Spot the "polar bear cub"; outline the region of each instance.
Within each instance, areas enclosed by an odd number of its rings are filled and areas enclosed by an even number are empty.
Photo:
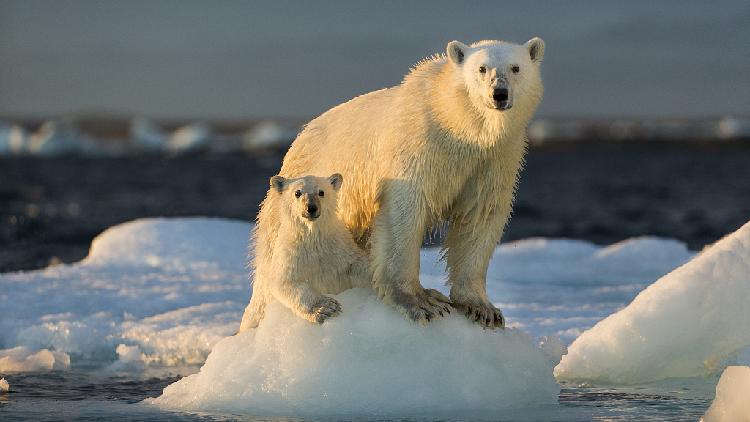
[[[253,291],[251,300],[245,311],[239,332],[249,328],[257,327],[264,314],[265,306],[275,298],[299,316],[312,322],[323,323],[326,319],[340,314],[341,307],[338,301],[324,294],[336,294],[354,287],[371,287],[371,280],[368,256],[355,243],[344,223],[337,215],[338,193],[344,178],[338,173],[326,178],[309,175],[291,179],[278,176],[271,177],[271,186],[259,217],[254,235],[253,266]]]

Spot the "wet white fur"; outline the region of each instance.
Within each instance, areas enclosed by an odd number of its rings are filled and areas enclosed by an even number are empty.
[[[453,307],[479,323],[490,328],[504,325],[501,312],[492,305],[485,292],[488,263],[509,219],[517,181],[527,146],[525,129],[543,95],[539,67],[544,51],[544,41],[536,38],[523,45],[488,40],[468,46],[454,41],[448,45],[448,54],[431,58],[416,65],[399,86],[368,93],[332,109],[310,122],[297,138],[286,155],[280,174],[286,177],[298,177],[302,175],[341,173],[346,181],[340,192],[339,214],[359,245],[370,251],[373,264],[373,288],[381,298],[418,323],[440,318],[449,300],[436,291],[423,289],[419,281],[419,248],[426,229],[449,219],[450,226],[444,247],[444,257],[449,271],[450,297]],[[504,111],[487,106],[492,87],[506,83],[512,108]],[[281,198],[269,197],[263,205],[261,225],[278,226],[270,212]],[[483,75],[478,69],[483,66],[487,69]]]
[[[249,328],[257,327],[264,314],[265,306],[275,298],[302,318],[321,324],[325,319],[340,314],[340,306],[337,301],[323,294],[336,294],[354,287],[369,287],[371,283],[368,256],[355,244],[343,221],[338,218],[336,212],[339,192],[342,182],[340,174],[327,178],[308,176],[292,179],[272,177],[272,186],[262,207],[253,236],[252,264],[253,270],[253,291],[251,300],[244,313],[239,332]],[[316,200],[321,215],[313,221],[304,217],[306,205],[309,200]],[[299,191],[299,198],[294,194]]]

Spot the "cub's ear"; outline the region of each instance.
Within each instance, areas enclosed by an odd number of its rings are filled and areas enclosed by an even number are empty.
[[[343,181],[343,177],[340,173],[336,173],[327,178],[327,179],[331,184],[334,190],[335,191],[339,189]]]
[[[463,63],[468,47],[462,43],[458,41],[453,41],[448,44],[447,49],[447,54],[451,61],[459,66]]]
[[[532,62],[541,62],[544,54],[545,49],[545,45],[544,41],[537,37],[535,37],[527,42],[525,45],[529,53]]]
[[[282,177],[277,175],[277,176],[272,177],[270,181],[272,187],[279,193],[283,193],[287,185],[288,181],[289,180]]]

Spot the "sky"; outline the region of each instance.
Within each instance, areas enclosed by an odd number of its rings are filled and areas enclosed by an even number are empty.
[[[0,0],[0,117],[48,117],[70,114],[108,114],[175,119],[313,118],[332,107],[364,93],[399,84],[412,65],[444,50],[452,39],[468,43],[494,38],[521,44],[538,35],[547,44],[542,67],[545,92],[537,117],[710,117],[750,115],[750,1],[564,1],[491,2],[487,1],[209,1],[74,1]]]

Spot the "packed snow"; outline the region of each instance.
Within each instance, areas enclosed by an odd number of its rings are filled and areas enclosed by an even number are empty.
[[[750,222],[734,233],[721,240],[685,265],[658,280],[638,295],[630,305],[600,322],[575,340],[555,372],[557,379],[581,379],[620,384],[640,384],[672,377],[689,377],[721,372],[728,364],[735,363],[746,354],[744,349],[750,344],[750,231]]]
[[[77,264],[53,266],[39,271],[0,274],[0,372],[89,368],[147,376],[195,373],[172,386],[154,404],[174,408],[214,410],[292,415],[321,414],[336,408],[339,413],[364,414],[383,405],[385,398],[392,397],[385,410],[405,414],[410,410],[475,407],[480,401],[487,410],[507,406],[512,396],[515,405],[554,403],[559,381],[594,380],[599,383],[636,383],[668,377],[719,374],[728,365],[750,363],[748,313],[743,306],[750,298],[750,224],[696,256],[678,241],[648,237],[631,239],[605,248],[577,240],[530,239],[498,245],[488,272],[487,295],[504,311],[509,329],[485,331],[455,314],[425,327],[414,326],[363,290],[347,291],[338,296],[345,313],[318,326],[299,319],[274,302],[260,327],[232,338],[252,291],[246,268],[247,243],[253,227],[251,223],[210,218],[142,219],[110,228],[94,240],[88,258]],[[447,293],[445,269],[438,264],[439,248],[422,248],[421,278],[423,285]],[[564,343],[572,345],[553,375],[553,368],[566,350]],[[405,388],[388,385],[386,379],[394,379]],[[441,369],[430,375],[425,367]]]
[[[746,366],[730,366],[723,372],[716,388],[716,397],[704,416],[701,420],[703,422],[727,422],[750,421],[750,367]]]

